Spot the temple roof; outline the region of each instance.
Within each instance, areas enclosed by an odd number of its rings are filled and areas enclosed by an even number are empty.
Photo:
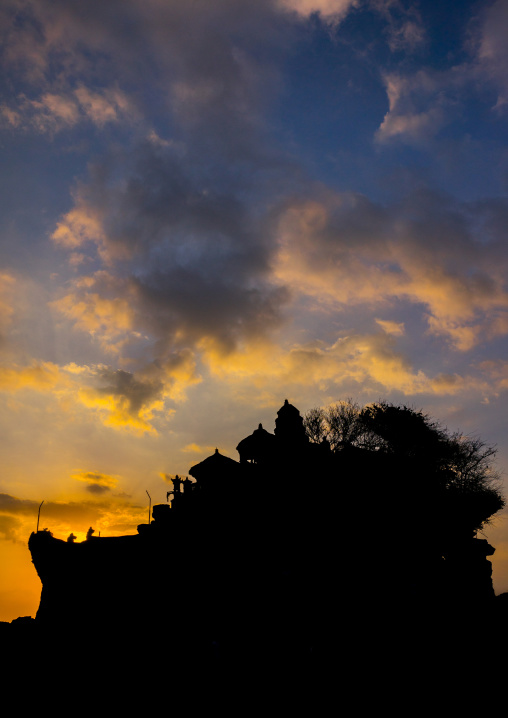
[[[300,414],[299,410],[286,399],[283,406],[279,409],[275,423],[275,436],[280,439],[307,443],[307,438],[305,430],[303,418]]]
[[[240,455],[241,460],[258,459],[260,456],[272,451],[274,446],[275,436],[263,428],[261,423],[258,427],[251,435],[248,436],[239,443],[236,448]]]
[[[277,414],[280,418],[281,415],[285,416],[289,416],[291,415],[300,417],[300,413],[298,409],[293,405],[288,402],[288,399],[285,399],[284,405],[278,410]]]
[[[226,475],[236,474],[241,465],[235,460],[221,454],[217,448],[216,448],[215,452],[201,462],[191,467],[189,471],[189,474],[198,480],[212,476],[217,474]]]

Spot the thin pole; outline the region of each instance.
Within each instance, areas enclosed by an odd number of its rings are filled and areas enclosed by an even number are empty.
[[[146,492],[149,498],[149,509],[148,524],[150,524],[151,516],[151,499],[150,495],[146,489]]]
[[[44,500],[43,500],[40,505],[38,511],[37,528],[36,532],[38,533],[39,531],[39,527],[40,513],[42,505],[44,502]]]

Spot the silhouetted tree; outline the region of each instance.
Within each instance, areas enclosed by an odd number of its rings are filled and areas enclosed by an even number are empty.
[[[413,497],[420,496],[428,511],[430,502],[437,502],[432,509],[434,517],[439,513],[449,526],[448,533],[480,530],[505,504],[499,486],[499,476],[493,465],[497,450],[477,437],[464,436],[459,432],[451,434],[437,422],[421,411],[405,406],[399,406],[384,402],[373,403],[362,408],[349,398],[325,408],[312,409],[304,416],[304,423],[310,440],[317,443],[326,438],[334,452],[338,454],[349,446],[377,453],[380,466],[382,457],[391,457],[390,469],[397,467]]]
[[[304,424],[306,432],[311,442],[316,443],[321,443],[327,436],[327,428],[325,424],[325,410],[321,408],[313,408],[307,412],[304,417]]]
[[[359,404],[348,398],[324,408],[313,408],[304,417],[304,424],[310,440],[316,444],[326,439],[334,452],[352,446],[363,448],[372,448],[375,442],[370,432],[362,420],[362,409]]]

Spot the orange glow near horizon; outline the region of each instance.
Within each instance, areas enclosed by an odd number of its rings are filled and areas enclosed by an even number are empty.
[[[236,445],[260,424],[273,432],[276,413],[286,398],[303,414],[350,397],[362,407],[380,400],[421,410],[446,428],[499,447],[496,462],[507,495],[508,289],[507,180],[508,0],[441,4],[437,14],[434,0],[263,0],[217,0],[199,5],[178,0],[128,0],[105,12],[106,3],[5,0],[0,5],[5,80],[0,98],[0,152],[3,175],[0,221],[0,559],[0,614],[6,621],[35,611],[40,587],[26,546],[42,499],[41,524],[64,541],[72,533],[83,540],[90,525],[102,536],[129,534],[147,520],[147,491],[155,503],[165,503],[169,476],[187,476],[190,467],[216,451],[236,459]],[[492,558],[496,591],[508,591],[508,507],[484,534],[497,551]]]

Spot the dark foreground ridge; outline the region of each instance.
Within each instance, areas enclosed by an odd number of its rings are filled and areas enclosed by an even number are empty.
[[[253,677],[259,688],[269,677],[305,676],[301,690],[309,688],[311,677],[331,676],[331,686],[347,675],[406,684],[430,671],[436,680],[472,664],[500,639],[505,609],[493,591],[490,560],[494,548],[476,534],[478,519],[465,497],[457,501],[439,478],[429,456],[388,451],[385,444],[368,448],[349,446],[334,451],[327,440],[311,442],[299,411],[287,401],[278,412],[274,434],[260,426],[238,445],[239,461],[216,452],[188,471],[193,480],[176,477],[167,502],[153,506],[152,522],[138,526],[138,535],[90,538],[80,543],[56,539],[46,530],[31,534],[28,545],[43,588],[36,620],[19,619],[11,625],[12,651],[30,646],[34,669],[44,683],[50,676],[93,686],[116,677],[180,682],[200,673],[231,683],[232,676]]]

